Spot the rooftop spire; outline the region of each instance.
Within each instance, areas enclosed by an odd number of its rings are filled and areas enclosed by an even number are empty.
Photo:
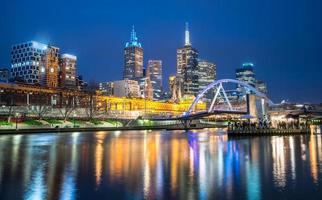
[[[190,46],[191,45],[190,41],[189,26],[188,22],[186,22],[185,25],[185,46]]]
[[[138,38],[137,38],[134,25],[132,25],[132,29],[131,34],[130,42],[128,42],[126,43],[126,47],[130,46],[134,46],[141,47],[141,45],[138,41]]]
[[[136,42],[137,40],[135,29],[134,25],[132,25],[131,38],[130,42],[131,41],[132,42]]]

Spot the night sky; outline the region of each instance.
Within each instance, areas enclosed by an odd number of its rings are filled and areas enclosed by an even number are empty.
[[[131,25],[135,25],[138,37],[144,48],[144,60],[146,65],[148,59],[162,59],[164,69],[164,84],[167,85],[168,75],[175,74],[176,62],[176,49],[183,46],[184,40],[184,27],[186,20],[190,25],[190,32],[192,45],[199,50],[199,57],[215,62],[217,66],[218,78],[235,78],[235,69],[240,66],[243,62],[250,61],[255,64],[255,71],[257,78],[267,82],[270,98],[276,102],[286,99],[297,102],[322,102],[322,0],[216,0],[202,1],[162,0],[158,1],[150,0],[143,1],[99,0],[92,1],[70,0],[41,1],[37,0],[0,0],[0,67],[10,67],[10,49],[12,44],[33,40],[51,44],[60,47],[62,53],[68,53],[75,54],[78,58],[78,73],[83,75],[86,80],[108,81],[122,78],[123,62],[123,49],[125,44],[130,38]]]

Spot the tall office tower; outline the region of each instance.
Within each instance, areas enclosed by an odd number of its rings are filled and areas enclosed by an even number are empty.
[[[123,79],[132,79],[139,78],[143,77],[143,49],[141,45],[138,41],[135,30],[133,25],[133,28],[131,34],[130,42],[127,42],[124,51],[124,64]]]
[[[45,54],[49,46],[35,41],[30,41],[24,43],[13,45],[11,51],[11,77],[16,80],[20,80],[30,84],[40,84],[40,67],[42,62],[42,58]]]
[[[198,51],[191,46],[190,39],[188,24],[186,22],[185,39],[185,43],[184,47],[177,49],[177,79],[181,79],[183,83],[183,94],[186,95],[195,95],[197,94],[199,89],[198,84],[198,76],[197,72],[198,58]]]
[[[103,83],[99,83],[99,89],[102,93],[102,95],[111,96],[115,95],[114,94],[114,86],[113,82],[101,82]]]
[[[253,69],[254,65],[253,63],[243,63],[242,67],[237,69],[236,70],[236,79],[244,82],[254,87],[255,87],[256,83],[255,74]],[[238,85],[237,86],[237,90],[240,91],[242,87]]]
[[[62,54],[60,57],[60,62],[59,81],[59,85],[61,88],[74,89],[76,88],[76,77],[77,61],[77,57],[73,55],[67,54]]]
[[[162,93],[163,95],[162,78],[162,61],[160,60],[149,60],[148,63],[147,77],[148,75],[152,84],[153,92],[153,99],[156,100],[160,100],[163,98]]]
[[[42,86],[45,86],[51,88],[57,88],[59,83],[59,48],[51,46],[48,46],[48,47],[43,56],[42,56],[40,68],[40,82]]]
[[[214,63],[204,60],[199,59],[198,62],[198,79],[199,91],[201,91],[207,87],[210,84],[215,81],[216,77],[216,66]],[[209,91],[205,96],[206,99],[211,99],[212,97],[212,92],[214,91]]]

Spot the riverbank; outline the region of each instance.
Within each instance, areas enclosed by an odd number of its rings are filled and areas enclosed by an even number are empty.
[[[125,127],[127,126],[115,127],[89,127],[83,128],[85,127],[79,128],[81,127],[69,128],[37,128],[15,129],[0,129],[0,135],[11,134],[23,134],[44,133],[54,133],[75,132],[79,132],[100,131],[116,131],[137,130],[186,130],[186,128],[182,125],[177,124],[179,125],[159,126],[131,126]],[[190,129],[196,129],[215,128],[219,128],[212,126],[208,125],[205,125],[201,126],[197,126]]]
[[[248,130],[228,130],[228,136],[231,137],[235,137],[252,136],[266,136],[293,135],[306,134],[310,134],[310,129],[308,128],[304,128],[300,129],[266,129]]]

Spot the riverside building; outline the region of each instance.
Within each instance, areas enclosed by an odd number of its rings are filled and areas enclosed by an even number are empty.
[[[60,87],[62,88],[75,89],[76,87],[76,79],[77,61],[77,57],[73,55],[69,54],[62,54],[60,57],[60,70],[59,77]]]

